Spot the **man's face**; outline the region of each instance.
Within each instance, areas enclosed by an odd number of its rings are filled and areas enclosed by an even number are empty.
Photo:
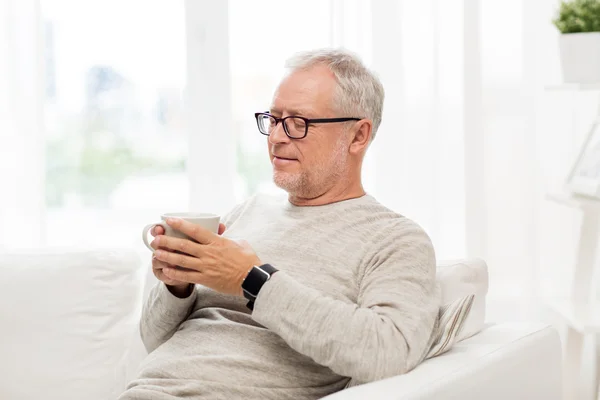
[[[309,125],[307,137],[300,139],[290,139],[285,133],[280,122],[268,138],[269,155],[273,166],[274,181],[276,185],[293,195],[308,198],[316,197],[324,193],[344,176],[348,166],[348,136],[346,131],[347,125],[343,123],[333,123]],[[280,118],[292,115],[308,118],[324,118],[347,117],[335,113],[332,100],[336,84],[333,74],[324,66],[317,66],[308,70],[293,72],[282,81],[275,93],[270,111],[273,115]]]

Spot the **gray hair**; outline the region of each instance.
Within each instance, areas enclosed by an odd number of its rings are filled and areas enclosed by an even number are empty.
[[[344,49],[318,49],[297,53],[286,61],[285,67],[292,71],[299,70],[306,70],[319,65],[326,65],[336,78],[338,89],[334,95],[334,106],[340,112],[344,113],[343,117],[355,117],[371,119],[373,124],[372,131],[373,140],[381,122],[384,97],[384,88],[377,76],[365,66],[357,55]]]

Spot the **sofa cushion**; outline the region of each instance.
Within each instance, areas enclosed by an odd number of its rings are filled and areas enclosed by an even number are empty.
[[[433,343],[425,358],[427,359],[438,356],[450,350],[460,340],[460,335],[465,325],[470,312],[474,297],[472,294],[456,300],[449,304],[442,305],[439,312],[439,322]]]
[[[0,296],[0,320],[2,324],[2,340],[0,346],[1,399],[38,400],[57,400],[72,399],[103,400],[117,398],[126,385],[125,371],[128,353],[140,317],[143,280],[143,268],[136,253],[130,250],[108,249],[87,250],[59,249],[47,250],[39,249],[19,252],[0,252]]]
[[[446,305],[471,294],[475,296],[470,311],[463,327],[458,336],[458,341],[463,340],[474,335],[482,330],[484,326],[485,318],[486,297],[489,285],[488,271],[486,263],[482,259],[476,258],[456,260],[447,260],[438,262],[437,273],[438,282],[440,283],[442,295],[442,305]]]

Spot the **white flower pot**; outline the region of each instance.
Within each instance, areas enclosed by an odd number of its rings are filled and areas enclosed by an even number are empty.
[[[600,83],[600,32],[591,32],[587,33],[573,33],[560,35],[560,54],[563,77],[564,83]]]

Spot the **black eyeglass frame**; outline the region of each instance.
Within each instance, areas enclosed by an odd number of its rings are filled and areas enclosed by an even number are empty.
[[[261,125],[259,119],[262,116],[267,116],[275,120],[275,126],[281,122],[283,125],[284,131],[290,139],[302,139],[306,137],[308,133],[309,125],[319,123],[335,123],[351,121],[359,121],[363,118],[350,117],[328,118],[323,118],[311,119],[299,116],[292,115],[281,118],[276,117],[271,114],[267,112],[258,112],[254,114],[257,124],[258,129],[260,133],[266,136],[270,136],[270,133],[266,133],[261,131]],[[284,121],[291,118],[295,118],[302,119],[305,123],[305,131],[303,136],[299,137],[295,137],[291,136],[288,130],[287,125]]]

